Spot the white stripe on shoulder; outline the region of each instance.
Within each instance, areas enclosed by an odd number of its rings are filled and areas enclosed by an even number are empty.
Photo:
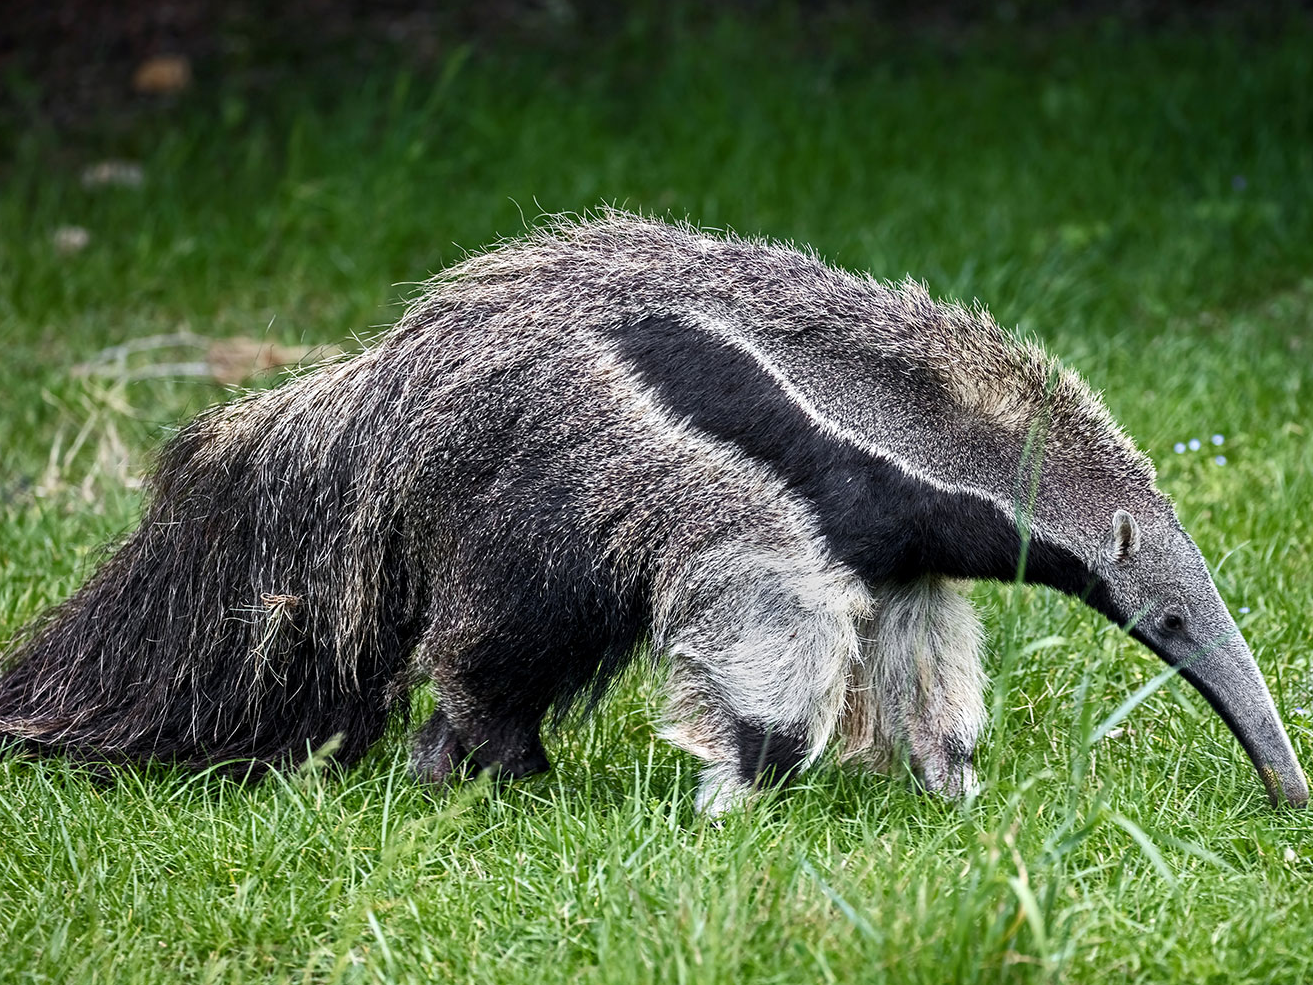
[[[825,433],[892,464],[906,476],[944,493],[971,496],[991,504],[1010,521],[1015,523],[1018,518],[1014,504],[979,486],[946,481],[926,472],[892,450],[871,441],[865,436],[827,415],[807,397],[769,356],[724,320],[709,315],[704,311],[685,310],[677,313],[689,326],[700,326],[721,341],[750,356],[765,374],[770,376],[794,404]],[[1056,543],[1062,543],[1053,530],[1031,518],[1031,534]]]

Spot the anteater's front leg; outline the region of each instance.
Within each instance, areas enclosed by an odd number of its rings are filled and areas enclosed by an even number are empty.
[[[698,810],[715,815],[746,801],[761,783],[785,781],[816,759],[833,733],[844,700],[847,668],[859,647],[854,618],[868,601],[865,588],[849,571],[820,561],[740,552],[733,557],[715,556],[684,585],[678,603],[658,615],[657,642],[672,659],[665,738],[706,762],[697,799]]]
[[[885,769],[900,757],[909,757],[913,770],[929,791],[959,798],[977,783],[972,757],[986,718],[982,694],[985,678],[980,664],[981,628],[979,617],[957,582],[935,576],[908,583],[873,589],[873,615],[862,624],[861,659],[852,665],[841,730],[845,747],[843,755]]]

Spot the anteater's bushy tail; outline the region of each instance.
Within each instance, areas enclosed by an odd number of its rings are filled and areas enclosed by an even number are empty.
[[[94,761],[166,760],[197,768],[235,760],[239,769],[286,761],[338,738],[337,758],[352,762],[382,733],[393,710],[406,706],[407,660],[418,633],[423,588],[405,549],[401,513],[387,487],[386,435],[376,413],[380,397],[344,366],[213,410],[190,423],[165,449],[151,482],[151,501],[140,527],[75,595],[27,629],[4,661],[8,669],[0,679],[0,740]]]

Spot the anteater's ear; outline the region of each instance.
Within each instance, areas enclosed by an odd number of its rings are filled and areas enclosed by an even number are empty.
[[[1138,553],[1140,545],[1140,531],[1137,523],[1130,513],[1119,509],[1113,515],[1110,533],[1105,546],[1108,556],[1114,561],[1124,561]]]

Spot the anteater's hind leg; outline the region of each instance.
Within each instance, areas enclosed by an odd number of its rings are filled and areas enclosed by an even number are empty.
[[[472,771],[473,764],[468,750],[458,736],[442,708],[438,707],[427,721],[415,733],[412,740],[411,771],[418,780],[440,785],[449,779],[462,777]]]
[[[858,649],[855,620],[867,601],[865,589],[849,572],[826,567],[818,557],[810,562],[736,551],[734,556],[709,558],[688,576],[689,581],[668,611],[658,613],[657,641],[671,657],[670,698],[663,737],[706,762],[697,799],[698,810],[717,815],[750,798],[757,785],[789,779],[817,757],[832,734],[844,700],[847,667]]]
[[[541,724],[559,688],[550,662],[541,652],[531,653],[523,642],[509,637],[489,640],[459,653],[439,658],[431,673],[439,693],[440,706],[415,735],[411,764],[417,777],[439,783],[453,774],[481,768],[512,779],[544,772],[550,767],[540,736]]]
[[[874,592],[873,616],[862,624],[863,640],[861,658],[850,667],[849,688],[840,730],[845,744],[844,756],[883,770],[899,758],[908,757],[913,770],[928,790],[950,797],[962,796],[977,783],[972,756],[986,717],[982,695],[985,678],[980,664],[981,627],[978,615],[957,582],[932,576],[908,584],[884,586]]]

